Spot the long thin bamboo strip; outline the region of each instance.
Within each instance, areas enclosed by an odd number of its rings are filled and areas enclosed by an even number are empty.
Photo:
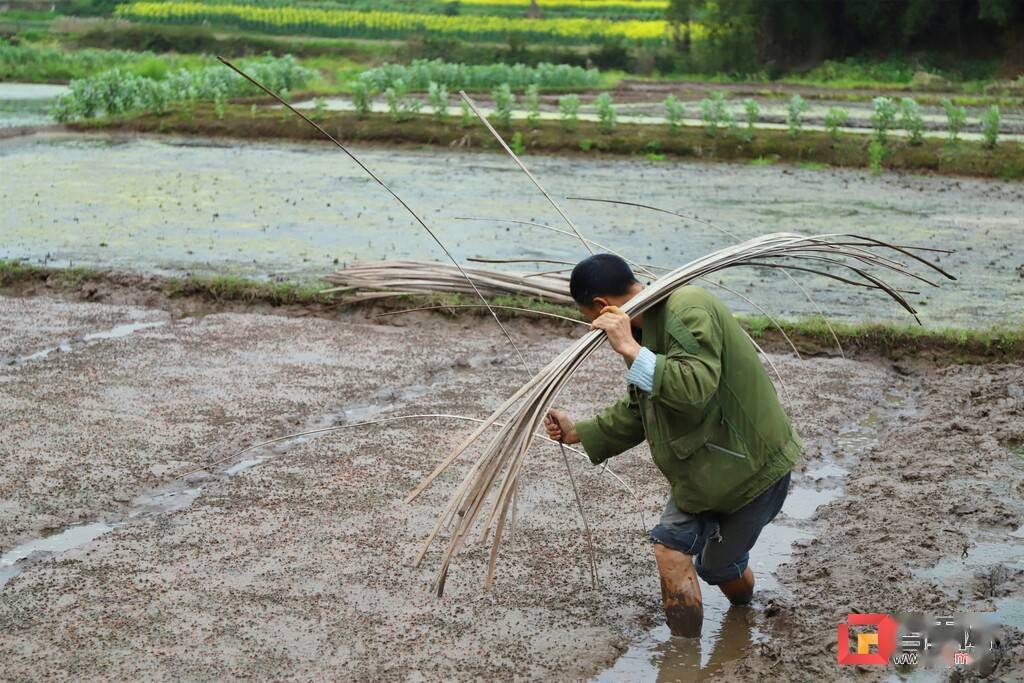
[[[328,275],[323,279],[351,293],[342,298],[342,303],[388,296],[388,292],[403,293],[421,293],[452,292],[473,294],[476,290],[489,297],[505,295],[523,295],[560,304],[572,304],[566,277],[553,274],[541,275],[526,278],[524,273],[513,273],[477,268],[465,268],[461,271],[447,264],[428,262],[398,261],[356,263]]]
[[[464,91],[460,90],[459,95],[481,121],[505,151],[544,196],[569,226],[590,254],[594,253],[587,241],[579,231],[573,222],[562,208],[540,184],[539,182],[498,133],[478,108],[475,103]]]
[[[392,316],[420,311],[431,310],[439,310],[457,308],[481,308],[483,304],[458,304],[454,305],[443,305],[423,306],[414,308],[383,312],[375,315],[375,318]],[[580,325],[589,326],[585,321],[544,311],[520,307],[492,305],[495,310],[507,310],[521,312],[554,318]]]
[[[462,272],[462,266],[435,233],[417,213],[375,173],[344,145],[318,124],[298,110],[279,95],[234,65],[229,61],[218,55],[218,60],[277,101],[291,112],[320,133],[340,149],[410,214],[414,219],[430,236],[457,268]],[[526,365],[525,359],[515,342],[496,314],[492,309],[490,314],[497,325],[522,362]],[[486,299],[466,276],[484,305],[489,305]]]

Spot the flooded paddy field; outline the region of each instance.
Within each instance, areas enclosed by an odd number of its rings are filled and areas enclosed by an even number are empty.
[[[786,506],[751,555],[759,586],[753,607],[728,609],[709,586],[704,637],[697,642],[666,637],[656,571],[646,534],[664,504],[667,486],[642,446],[608,463],[636,494],[582,460],[574,460],[593,534],[601,585],[590,586],[582,529],[559,451],[538,443],[527,464],[515,533],[502,547],[494,593],[483,592],[487,549],[475,544],[459,555],[440,600],[430,590],[440,551],[433,549],[419,569],[409,565],[468,461],[407,506],[403,497],[469,429],[466,424],[438,419],[401,421],[292,440],[232,457],[243,446],[297,431],[388,416],[439,412],[484,417],[524,380],[518,364],[497,331],[475,320],[423,315],[378,324],[363,311],[338,320],[231,312],[181,317],[155,308],[75,303],[46,297],[0,298],[0,433],[0,654],[5,678],[35,678],[43,661],[52,678],[259,678],[377,680],[519,679],[698,680],[712,674],[729,681],[883,679],[892,670],[839,670],[836,663],[835,626],[853,611],[997,611],[1006,650],[994,674],[1011,681],[1024,671],[1024,459],[1024,365],[936,366],[857,359],[772,357],[787,381],[783,401],[806,445]],[[591,414],[622,393],[622,360],[604,348],[582,367],[560,404],[579,416]],[[541,364],[572,342],[570,330],[515,319],[509,327],[531,364]]]
[[[6,130],[15,128],[48,125],[56,123],[50,111],[57,98],[69,91],[65,85],[0,82],[0,135]]]
[[[353,260],[393,258],[438,259],[443,257],[428,236],[381,190],[338,150],[328,145],[186,138],[42,134],[0,140],[0,257],[60,266],[72,264],[161,273],[227,273],[262,278],[311,280]],[[775,231],[852,232],[903,243],[958,250],[940,261],[961,279],[911,297],[926,324],[977,326],[1024,323],[1024,252],[1018,239],[1024,224],[1022,183],[890,173],[875,177],[866,171],[531,155],[527,162],[554,196],[578,195],[631,200],[691,214],[744,238]],[[507,158],[496,153],[406,149],[359,148],[355,151],[421,213],[458,257],[579,259],[583,254],[575,241],[531,227],[455,219],[463,216],[531,220],[559,226],[558,216]],[[565,200],[564,204],[586,235],[643,263],[676,266],[734,242],[708,225],[632,208]],[[817,312],[796,287],[773,272],[735,270],[722,279],[777,315],[799,317]],[[849,319],[908,320],[893,302],[799,274],[831,316]],[[736,310],[752,310],[743,300],[728,298]]]

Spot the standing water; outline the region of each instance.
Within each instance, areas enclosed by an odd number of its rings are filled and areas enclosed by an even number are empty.
[[[56,123],[50,114],[50,110],[56,98],[68,91],[67,86],[61,85],[17,83],[0,83],[0,129],[27,126],[38,126]]]
[[[444,258],[429,236],[380,188],[333,146],[311,143],[47,134],[0,140],[0,227],[0,258],[156,272],[233,273],[246,276],[315,279],[350,261],[389,258],[436,260]],[[896,175],[879,178],[860,171],[586,157],[530,156],[530,167],[553,196],[582,195],[638,201],[695,215],[745,239],[771,232],[850,232],[906,244],[959,249],[954,255],[934,254],[961,279],[936,289],[919,282],[901,283],[922,293],[910,296],[925,322],[961,325],[1024,323],[1024,257],[1018,248],[1024,188],[1020,183]],[[356,152],[423,216],[458,258],[477,257],[578,259],[587,254],[576,240],[525,226],[456,219],[464,216],[532,220],[559,227],[559,217],[505,155],[464,151],[357,148]],[[639,209],[559,199],[585,234],[644,264],[678,266],[736,241],[705,225]],[[794,273],[833,317],[912,320],[892,302],[870,290],[843,286],[808,273]],[[795,286],[770,269],[741,268],[722,274],[722,280],[775,314],[802,316],[817,312]],[[751,311],[749,304],[722,294],[739,311]]]

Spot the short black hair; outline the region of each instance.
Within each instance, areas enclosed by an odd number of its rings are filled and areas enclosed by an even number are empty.
[[[638,282],[628,264],[621,257],[611,254],[602,253],[593,255],[579,262],[572,271],[570,281],[570,292],[573,299],[581,306],[591,305],[596,296],[617,296],[626,294],[631,286]]]

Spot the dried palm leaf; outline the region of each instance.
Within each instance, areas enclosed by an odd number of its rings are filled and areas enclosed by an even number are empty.
[[[503,416],[509,414],[505,424],[486,445],[453,494],[417,558],[418,565],[444,526],[452,525],[451,534],[441,556],[434,587],[438,595],[442,595],[452,562],[479,522],[481,537],[492,539],[485,586],[490,589],[493,583],[498,550],[514,491],[514,483],[526,460],[535,434],[553,402],[579,367],[606,338],[603,332],[596,330],[588,333],[560,354],[511,396],[449,454],[408,496],[407,501],[413,500]],[[916,317],[916,311],[897,289],[864,268],[868,266],[882,267],[911,276],[917,275],[904,266],[871,256],[875,250],[891,250],[907,255],[943,274],[937,266],[894,245],[855,235],[829,235],[809,236],[787,233],[777,233],[756,238],[715,252],[674,270],[650,285],[623,307],[624,312],[634,317],[665,300],[672,292],[698,278],[735,266],[769,264],[787,267],[776,262],[783,259],[814,259],[827,252],[830,267],[845,267],[868,286],[882,291]],[[839,277],[826,270],[812,269],[828,277]]]
[[[539,274],[513,273],[478,268],[458,267],[442,263],[407,261],[382,261],[378,262],[359,262],[326,276],[325,280],[337,286],[324,292],[351,291],[342,301],[354,301],[413,293],[426,294],[444,292],[474,295],[479,292],[484,297],[519,295],[559,304],[572,305],[572,299],[568,292],[568,279],[564,275],[552,274],[543,275]]]

